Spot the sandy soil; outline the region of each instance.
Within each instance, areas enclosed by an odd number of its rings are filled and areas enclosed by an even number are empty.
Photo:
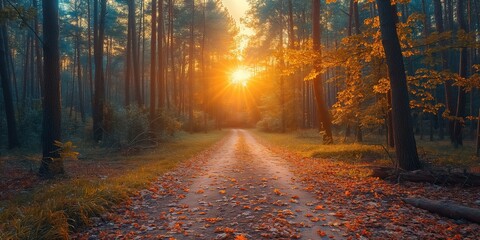
[[[272,152],[260,143],[247,130],[232,130],[230,134],[212,149],[203,153],[187,162],[175,170],[162,176],[148,189],[142,190],[125,205],[108,216],[91,219],[95,222],[93,227],[72,237],[83,239],[123,239],[249,239],[263,239],[267,238],[286,239],[315,239],[342,238],[342,233],[337,229],[336,218],[323,207],[322,201],[305,189],[292,172],[292,168],[284,158]]]

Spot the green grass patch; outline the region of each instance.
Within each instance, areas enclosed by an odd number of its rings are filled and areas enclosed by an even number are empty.
[[[384,166],[392,166],[395,155],[394,149],[387,148],[383,136],[371,136],[363,143],[339,143],[338,139],[343,139],[343,137],[335,137],[337,144],[329,145],[323,145],[321,137],[315,130],[311,130],[295,132],[285,134],[275,133],[266,133],[257,130],[253,132],[258,136],[277,146],[285,148],[304,157],[311,157],[337,160],[349,163],[365,163]],[[455,148],[448,140],[440,141],[417,140],[417,145],[419,156],[423,162],[430,166],[467,169],[471,172],[479,172],[479,158],[474,155],[475,153],[474,142],[465,140],[463,147]]]
[[[348,144],[343,144],[323,145],[322,140],[319,134],[313,134],[315,131],[307,132],[297,132],[284,134],[255,131],[255,134],[277,146],[282,147],[299,154],[304,157],[309,157],[340,160],[346,162],[379,162],[383,163],[386,162],[391,163],[389,157],[390,151],[387,155],[385,148],[378,144],[360,144],[356,143]]]
[[[220,140],[227,132],[217,131],[206,134],[182,134],[174,140],[162,144],[157,148],[137,155],[123,156],[117,153],[99,154],[97,149],[90,152],[85,160],[78,160],[82,164],[104,164],[108,166],[113,163],[118,167],[109,171],[106,177],[100,178],[93,172],[89,175],[52,180],[42,184],[30,192],[22,194],[11,200],[0,203],[0,239],[68,239],[70,232],[80,227],[89,225],[91,217],[99,216],[123,201],[138,190],[145,188],[153,180],[174,167],[179,163],[199,153]]]

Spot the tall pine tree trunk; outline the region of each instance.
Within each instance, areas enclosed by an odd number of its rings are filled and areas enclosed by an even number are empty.
[[[454,146],[457,147],[460,145],[463,145],[463,137],[462,130],[464,126],[465,122],[464,120],[465,116],[466,93],[463,87],[458,87],[457,109],[456,110],[454,126]],[[459,30],[462,31],[468,32],[467,24],[466,23],[464,13],[465,3],[464,5],[464,0],[457,0],[457,19],[459,26]],[[466,78],[468,69],[467,63],[468,59],[468,53],[466,47],[462,47],[460,51],[459,76],[462,78]]]
[[[157,21],[157,0],[152,0],[152,4],[151,31],[151,38],[150,67],[150,109],[150,120],[152,125],[154,124],[156,109],[156,57],[157,29],[156,23]]]
[[[194,87],[194,75],[195,77],[194,68],[194,63],[195,45],[194,47],[195,41],[194,37],[195,9],[195,1],[191,0],[191,15],[190,32],[189,55],[188,61],[189,61],[188,69],[189,73],[188,82],[188,88],[189,92],[188,99],[188,113],[189,127],[189,131],[193,132],[194,130],[193,107],[193,99],[194,93],[193,95]]]
[[[45,178],[51,178],[56,175],[64,173],[63,162],[59,157],[58,148],[54,143],[61,140],[61,98],[60,75],[59,31],[59,4],[58,0],[43,0],[43,31],[44,35],[43,44],[44,61],[45,97],[43,103],[43,126],[42,137],[43,155],[39,172],[40,175]]]
[[[98,21],[94,21],[94,37],[96,40],[94,46],[95,76],[94,108],[93,113],[93,122],[94,140],[98,142],[103,139],[104,129],[105,128],[104,121],[104,114],[105,92],[104,80],[103,63],[104,40],[105,34],[104,35],[105,28],[106,8],[106,4],[107,0],[100,0],[100,13],[98,16],[98,0],[94,0],[94,18]]]

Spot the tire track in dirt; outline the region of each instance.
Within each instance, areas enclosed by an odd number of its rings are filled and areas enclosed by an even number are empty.
[[[232,130],[231,134],[209,151],[187,162],[174,171],[159,178],[151,188],[141,191],[126,207],[118,209],[117,213],[110,215],[106,222],[96,218],[97,226],[75,238],[87,238],[169,239],[231,239],[244,237],[248,239],[266,239],[270,238],[283,239],[317,239],[340,238],[340,231],[331,225],[335,220],[324,208],[312,193],[308,192],[295,178],[285,159],[273,153],[255,139],[247,130]]]

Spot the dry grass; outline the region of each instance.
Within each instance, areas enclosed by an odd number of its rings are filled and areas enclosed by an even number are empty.
[[[64,166],[69,173],[67,178],[53,180],[46,182],[37,180],[34,187],[0,203],[0,239],[67,239],[69,232],[79,227],[88,225],[91,217],[98,216],[105,212],[113,206],[123,201],[137,190],[144,188],[153,180],[163,173],[171,169],[181,162],[197,154],[217,142],[224,136],[225,132],[218,131],[207,134],[183,134],[172,141],[163,143],[160,147],[130,155],[125,155],[125,152],[109,152],[103,149],[78,149],[86,153],[79,161],[67,161]],[[33,165],[33,155],[32,159],[22,163],[16,168],[26,170]],[[2,160],[0,167],[12,167],[14,157]]]

